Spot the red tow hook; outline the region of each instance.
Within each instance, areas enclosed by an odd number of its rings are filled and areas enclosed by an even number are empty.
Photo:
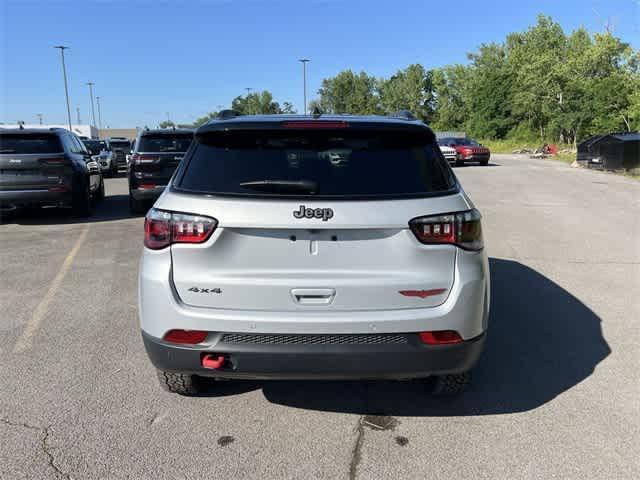
[[[202,358],[202,367],[209,369],[217,369],[221,368],[224,364],[225,360],[224,356],[216,354],[205,354]]]

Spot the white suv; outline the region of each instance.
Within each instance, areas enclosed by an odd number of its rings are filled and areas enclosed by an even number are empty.
[[[470,380],[470,370],[483,350],[489,306],[489,275],[479,215],[440,152],[432,131],[421,122],[402,118],[342,116],[273,116],[239,116],[213,121],[199,128],[192,144],[165,191],[145,217],[145,244],[139,271],[139,312],[144,345],[165,389],[182,394],[196,394],[206,377],[222,378],[295,379],[431,378],[427,384],[437,393],[458,393]]]

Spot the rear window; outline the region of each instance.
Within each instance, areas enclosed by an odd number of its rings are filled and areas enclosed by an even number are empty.
[[[455,188],[455,179],[435,142],[425,143],[424,136],[394,132],[331,131],[290,132],[278,130],[269,132],[229,132],[208,134],[199,139],[196,147],[176,185],[181,190],[227,195],[256,196],[286,196],[323,198],[389,198],[427,196]],[[312,192],[295,192],[262,186],[258,189],[250,183],[266,183],[301,182],[315,185]]]
[[[59,139],[56,135],[46,134],[4,134],[0,133],[0,154],[4,153],[13,154],[36,154],[59,153],[64,151]]]
[[[124,149],[129,149],[131,145],[130,142],[126,141],[110,141],[110,144],[111,148]]]
[[[145,135],[140,138],[139,145],[137,148],[139,152],[186,152],[190,145],[193,139],[193,135],[171,135],[163,134],[161,135]]]
[[[82,141],[91,154],[96,155],[100,153],[103,148],[102,142],[101,142],[94,140],[84,140]]]

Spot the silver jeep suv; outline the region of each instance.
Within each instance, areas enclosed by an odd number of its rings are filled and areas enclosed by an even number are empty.
[[[236,116],[203,124],[165,191],[146,216],[144,249],[139,268],[139,312],[144,345],[165,389],[182,394],[196,394],[204,384],[204,378],[303,379],[425,378],[432,392],[447,394],[459,393],[470,380],[470,370],[483,350],[489,306],[489,276],[479,213],[458,182],[439,149],[432,131],[422,122],[400,117],[320,116]]]

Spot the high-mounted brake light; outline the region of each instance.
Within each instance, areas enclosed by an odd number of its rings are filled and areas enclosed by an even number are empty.
[[[337,121],[315,120],[310,120],[308,121],[286,121],[281,124],[282,128],[293,129],[340,129],[349,128],[349,123],[345,121]]]
[[[483,241],[481,225],[481,216],[478,210],[474,209],[467,211],[441,215],[419,217],[412,220],[409,223],[411,229],[419,241],[424,244],[451,244],[467,250],[478,251],[483,248]]]
[[[210,217],[181,213],[169,212],[151,208],[145,219],[145,233],[144,244],[147,248],[156,250],[165,248],[176,243],[203,243],[208,239],[217,226],[217,220]]]

